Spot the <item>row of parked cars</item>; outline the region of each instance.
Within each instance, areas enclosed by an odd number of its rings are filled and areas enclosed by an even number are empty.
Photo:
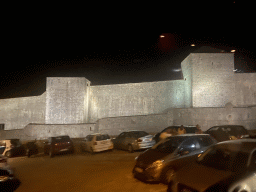
[[[250,136],[247,130],[242,126],[226,125],[228,126],[216,126],[211,128],[202,134],[193,134],[197,131],[195,126],[185,126],[187,134],[175,135],[159,141],[160,134],[170,128],[177,130],[180,126],[174,126],[168,127],[157,134],[153,136],[144,131],[137,131],[135,130],[123,132],[115,138],[111,139],[109,135],[97,133],[89,135],[82,140],[81,145],[82,150],[92,153],[109,150],[115,148],[125,150],[132,152],[136,150],[147,149],[139,155],[136,159],[135,165],[132,171],[135,178],[144,181],[155,181],[168,184],[168,191],[192,192],[199,191],[226,191],[230,189],[235,189],[232,191],[252,191],[256,191],[256,169],[256,140],[243,138],[253,138],[256,136]],[[0,184],[15,180],[11,169],[8,165],[6,156],[10,157],[18,155],[30,155],[38,153],[38,149],[34,142],[29,142],[26,146],[22,145],[18,139],[0,141],[0,153],[3,153],[0,157]],[[52,157],[56,154],[64,152],[74,153],[74,145],[69,136],[65,136],[49,137],[44,143],[44,153]],[[224,140],[235,140],[237,141],[226,141]]]

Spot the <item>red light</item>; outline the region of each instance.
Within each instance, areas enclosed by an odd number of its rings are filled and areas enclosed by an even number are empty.
[[[95,142],[92,144],[97,145],[97,142]]]
[[[3,158],[4,159],[0,159],[0,163],[7,163],[7,159]]]

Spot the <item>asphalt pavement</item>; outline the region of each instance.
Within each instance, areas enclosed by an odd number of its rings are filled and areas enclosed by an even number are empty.
[[[137,192],[164,192],[167,190],[167,186],[163,184],[150,184],[139,181],[132,176],[132,169],[134,165],[136,156],[140,154],[140,152],[130,153],[119,150],[113,150],[115,151],[104,152],[93,154],[85,153],[57,155],[53,158],[40,154],[36,156],[32,156],[31,158],[25,157],[17,157],[9,159],[9,163],[15,170],[16,177],[22,182],[16,192],[66,192],[64,191],[73,192],[87,191],[92,192]]]

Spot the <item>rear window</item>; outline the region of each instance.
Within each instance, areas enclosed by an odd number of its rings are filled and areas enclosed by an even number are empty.
[[[156,150],[160,152],[167,153],[171,153],[175,151],[184,140],[185,139],[187,138],[185,137],[170,137],[169,139],[162,143],[158,145],[155,149]]]
[[[106,135],[99,135],[96,137],[96,141],[98,141],[110,139],[109,135],[105,134]]]
[[[143,131],[131,131],[133,132],[129,132],[131,133],[133,137],[137,138],[142,137],[149,135],[147,132]]]
[[[0,141],[0,147],[5,147],[6,146],[6,142],[4,141]]]
[[[11,142],[12,145],[16,146],[20,146],[21,144],[19,140],[20,139],[12,139]]]
[[[53,136],[52,141],[56,142],[69,141],[70,141],[70,137],[68,136],[60,136],[58,137],[54,137]]]
[[[216,143],[218,142],[213,138],[210,136],[200,136],[196,138],[198,139],[196,140],[198,140],[201,147],[206,147]]]
[[[88,135],[88,137],[87,135],[85,139],[88,141],[92,141],[92,140],[94,136],[92,135]]]

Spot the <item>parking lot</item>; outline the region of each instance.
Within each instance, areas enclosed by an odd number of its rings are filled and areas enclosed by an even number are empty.
[[[132,169],[134,165],[134,158],[141,152],[129,153],[127,151],[115,150],[114,151],[104,152],[94,154],[86,153],[81,153],[57,155],[53,158],[40,154],[36,156],[32,156],[31,158],[25,157],[17,157],[9,159],[9,163],[15,170],[16,175],[21,182],[21,186],[15,191],[19,192],[28,191],[32,192],[37,191],[37,192],[52,191],[73,191],[77,192],[82,191],[88,191],[92,192],[96,191],[117,192],[123,191],[146,192],[163,192],[167,190],[167,186],[160,184],[152,184],[144,183],[133,178],[132,173]]]

